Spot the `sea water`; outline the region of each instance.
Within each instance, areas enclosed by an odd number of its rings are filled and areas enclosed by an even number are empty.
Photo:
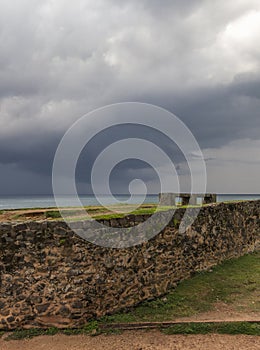
[[[33,196],[0,196],[0,210],[7,209],[37,208],[44,208],[55,207],[56,205],[54,197],[50,195],[40,196],[35,195]],[[260,199],[260,194],[217,194],[217,202],[229,201],[238,200],[253,200]],[[115,204],[117,200],[122,204],[130,199],[128,195],[115,195],[115,198],[108,196],[101,196],[102,202],[106,205],[110,205]],[[80,195],[80,200],[84,206],[95,206],[100,205],[94,195]],[[62,206],[67,207],[76,206],[76,202],[72,196],[62,196]],[[159,195],[147,195],[143,203],[158,203],[159,199]],[[130,203],[137,204],[141,201],[143,197],[138,195],[134,195],[131,199]]]

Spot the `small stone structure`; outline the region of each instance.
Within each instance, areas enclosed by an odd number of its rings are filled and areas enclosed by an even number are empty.
[[[176,193],[160,193],[159,196],[159,201],[160,205],[165,206],[175,206],[176,204],[176,200],[179,199],[181,200],[181,204],[184,205],[189,205],[187,204],[193,205],[197,205],[198,203],[197,199],[200,198],[202,199],[201,204],[206,204],[215,203],[217,198],[216,194],[212,194],[206,193],[208,194],[203,194],[195,193],[197,194],[183,193],[178,194]]]
[[[0,329],[12,329],[30,327],[77,327],[85,324],[88,320],[131,307],[145,300],[155,298],[164,294],[196,271],[206,270],[226,259],[239,256],[257,249],[260,232],[260,200],[235,203],[220,203],[201,207],[199,216],[184,234],[179,232],[179,225],[185,213],[191,215],[196,208],[178,208],[169,224],[156,236],[142,244],[122,249],[115,249],[98,246],[86,241],[77,235],[62,221],[52,221],[9,223],[0,223]],[[149,215],[128,215],[127,217],[99,220],[104,224],[115,227],[131,227],[147,220]],[[84,229],[87,221],[78,221],[74,224],[80,229]],[[164,211],[156,214],[164,215]]]

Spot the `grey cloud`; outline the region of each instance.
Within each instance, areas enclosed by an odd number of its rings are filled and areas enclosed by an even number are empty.
[[[233,89],[235,94],[237,94],[241,96],[247,96],[253,98],[260,99],[260,76],[259,72],[255,72],[257,73],[246,73],[238,74],[238,75],[234,77],[234,80],[232,86]]]
[[[116,0],[92,2],[83,0],[74,4],[68,1],[44,2],[24,0],[15,5],[6,0],[2,0],[0,18],[0,163],[17,176],[1,175],[4,183],[0,191],[17,192],[17,184],[13,186],[16,176],[24,179],[20,186],[29,192],[30,185],[26,186],[26,173],[30,173],[28,183],[32,183],[33,173],[36,178],[41,177],[43,191],[50,191],[51,164],[58,142],[70,124],[86,112],[109,103],[128,101],[146,102],[162,106],[179,116],[191,129],[203,149],[218,149],[234,140],[247,138],[252,140],[259,139],[260,129],[259,107],[260,87],[259,54],[255,42],[237,35],[244,28],[243,17],[260,12],[259,2],[252,0],[238,2],[234,0],[227,2],[223,0],[217,2],[207,1],[120,1]],[[118,188],[131,178],[133,169],[149,182],[152,178],[150,169],[137,161],[136,165],[124,163],[114,174]],[[105,135],[93,144],[86,156],[91,164],[104,145],[131,132],[121,129]],[[149,137],[174,157],[180,172],[183,159],[176,149],[155,134]],[[246,21],[246,29],[255,39],[259,34],[256,19],[251,28]],[[133,130],[133,134],[145,137],[148,132]],[[89,171],[87,178],[89,184]]]
[[[140,9],[140,8],[145,10],[156,16],[161,15],[168,15],[173,17],[176,14],[186,14],[191,12],[197,7],[201,6],[201,0],[185,0],[181,1],[175,0],[164,0],[163,2],[159,0],[138,0],[126,1],[123,5],[121,0],[108,0],[112,2],[110,3],[116,4],[119,6],[126,6],[133,5]]]

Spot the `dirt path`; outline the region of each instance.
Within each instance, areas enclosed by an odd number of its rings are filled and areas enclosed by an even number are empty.
[[[3,350],[65,350],[152,350],[222,350],[259,350],[260,346],[260,337],[253,336],[237,335],[192,335],[187,336],[181,335],[165,335],[157,331],[127,331],[120,335],[101,335],[96,337],[84,336],[68,336],[64,335],[46,336],[37,337],[29,340],[11,341],[0,340],[0,349]]]

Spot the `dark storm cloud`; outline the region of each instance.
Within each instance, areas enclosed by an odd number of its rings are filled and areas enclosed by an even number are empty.
[[[255,74],[251,73],[238,74],[234,79],[232,86],[235,95],[236,94],[242,96],[247,96],[253,98],[260,99],[260,76],[259,72]]]
[[[215,152],[220,157],[219,150],[230,152],[229,144],[241,140],[251,140],[253,148],[260,135],[260,74],[259,70],[260,8],[258,1],[186,1],[166,1],[146,0],[120,1],[116,0],[91,2],[82,0],[74,4],[66,0],[41,2],[33,0],[24,0],[14,5],[10,1],[2,0],[0,15],[0,153],[1,175],[0,193],[37,192],[37,185],[40,181],[39,192],[49,192],[52,161],[59,140],[70,125],[82,115],[95,108],[111,103],[126,101],[139,101],[159,105],[171,111],[183,120],[195,135],[201,147],[209,152],[208,159],[214,159]],[[133,171],[150,182],[154,175],[146,164],[123,163],[114,173],[114,188],[124,187],[126,182],[132,178]],[[131,131],[123,128],[99,137],[91,146],[86,156],[90,165],[101,150],[113,140],[130,135]],[[156,142],[174,158],[180,173],[184,172],[182,165],[183,159],[174,146],[162,138],[141,129],[132,131],[132,135],[142,136]],[[90,169],[86,169],[85,182],[90,182]]]
[[[235,139],[240,139],[247,138],[258,139],[260,134],[260,76],[255,74],[243,74],[234,77],[233,81],[228,84],[217,84],[213,86],[205,87],[198,87],[185,91],[170,93],[171,92],[163,93],[159,91],[155,94],[132,95],[129,99],[158,105],[169,110],[183,120],[195,135],[202,148],[217,147],[224,145]]]
[[[195,8],[199,8],[201,4],[201,0],[185,0],[181,1],[177,0],[164,0],[163,2],[156,0],[145,0],[141,1],[135,0],[130,1],[126,1],[125,6],[129,6],[129,4],[134,5],[147,11],[151,13],[156,16],[161,15],[168,15],[174,17],[175,14],[186,14],[192,12]],[[118,0],[110,0],[111,3],[118,4],[118,6],[123,6],[122,1]]]
[[[260,85],[253,76],[252,81],[248,78],[241,83],[240,79],[236,79],[228,86],[220,86],[210,89],[203,89],[192,92],[172,100],[172,96],[145,96],[139,100],[155,103],[175,112],[190,128],[196,137],[202,148],[223,146],[233,140],[247,138],[259,138],[260,124],[259,112],[260,102],[255,99],[257,92],[256,87]],[[5,164],[14,163],[23,171],[27,170],[50,178],[52,162],[58,143],[62,136],[61,132],[56,134],[54,130],[46,135],[36,130],[34,134],[27,135],[23,134],[1,140],[1,163]],[[116,127],[99,135],[86,147],[86,151],[79,160],[78,175],[79,182],[88,184],[80,188],[85,192],[91,192],[90,181],[90,173],[93,163],[100,152],[112,142],[129,137],[138,137],[148,139],[160,147],[178,164],[184,160],[180,153],[172,143],[157,132],[140,127]],[[127,192],[127,187],[133,176],[132,170],[135,170],[136,177],[149,181],[152,175],[155,179],[155,173],[137,161],[135,165],[132,161],[120,165],[111,177],[111,187],[116,192]],[[251,126],[247,120],[248,112],[250,114]],[[89,168],[85,169],[87,163]]]

